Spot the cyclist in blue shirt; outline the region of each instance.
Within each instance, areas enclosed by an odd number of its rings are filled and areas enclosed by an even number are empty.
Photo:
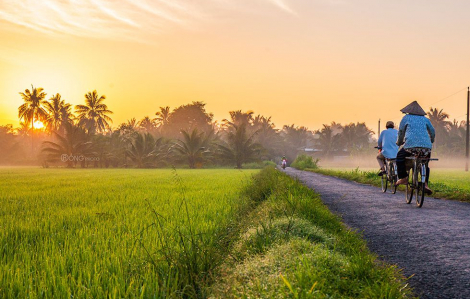
[[[377,160],[379,164],[380,168],[378,175],[381,176],[385,173],[385,158],[391,159],[395,159],[397,155],[398,150],[398,146],[396,144],[397,137],[399,132],[394,128],[394,124],[391,120],[386,123],[386,130],[382,131],[379,137],[378,142],[378,147],[380,151],[377,156]]]
[[[405,163],[406,162],[406,158],[414,154],[418,154],[422,156],[427,156],[430,158],[432,146],[435,138],[435,131],[429,119],[425,117],[426,113],[416,101],[414,101],[400,111],[406,114],[401,121],[396,144],[403,147],[397,152],[397,164],[398,178],[397,185],[406,184],[408,180]],[[428,181],[429,175],[427,175],[425,189],[426,193],[431,194],[432,190],[428,186]],[[425,172],[429,174],[429,167],[427,167]]]

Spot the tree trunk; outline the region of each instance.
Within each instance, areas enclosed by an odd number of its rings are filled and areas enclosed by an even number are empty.
[[[31,154],[33,158],[34,155],[34,111],[33,113],[31,123],[32,123],[31,140]]]

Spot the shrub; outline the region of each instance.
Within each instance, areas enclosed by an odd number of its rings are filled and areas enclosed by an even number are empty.
[[[291,166],[300,170],[309,169],[317,169],[318,167],[318,165],[319,159],[313,159],[311,156],[303,154],[302,155],[298,155],[297,157],[291,165]]]

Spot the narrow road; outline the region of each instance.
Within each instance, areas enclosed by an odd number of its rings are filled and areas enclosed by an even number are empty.
[[[341,216],[344,222],[350,227],[362,232],[371,251],[379,255],[382,259],[403,269],[407,277],[414,275],[408,281],[420,298],[470,298],[470,204],[460,202],[426,198],[422,208],[417,208],[414,199],[411,204],[406,204],[404,193],[400,192],[396,194],[382,193],[379,188],[319,174],[288,168],[284,171],[293,177],[297,177],[307,186],[313,189],[320,194],[323,201],[333,212]]]

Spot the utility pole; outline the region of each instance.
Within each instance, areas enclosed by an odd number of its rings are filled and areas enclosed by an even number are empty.
[[[380,129],[380,125],[381,121],[379,118],[378,123],[378,135],[379,137],[381,132]]]
[[[470,98],[470,87],[468,87],[467,94],[467,110],[466,129],[466,160],[465,171],[467,171],[468,173],[469,155],[469,116]]]

